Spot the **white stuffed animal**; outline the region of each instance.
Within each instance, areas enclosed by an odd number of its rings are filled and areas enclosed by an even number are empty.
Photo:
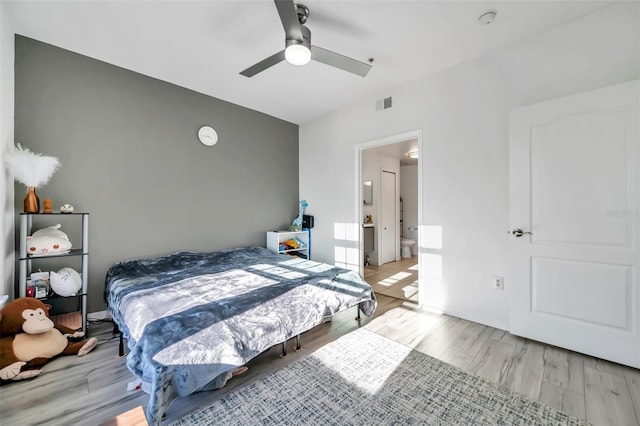
[[[73,205],[69,204],[65,204],[60,207],[60,212],[63,213],[73,213],[74,209]]]
[[[62,226],[58,224],[41,229],[33,233],[32,236],[27,237],[27,254],[34,256],[41,256],[45,255],[67,253],[71,249],[72,245],[65,233],[58,229]]]
[[[79,273],[70,267],[63,267],[58,272],[50,271],[50,285],[54,292],[59,295],[64,297],[75,296],[82,286],[82,282]]]

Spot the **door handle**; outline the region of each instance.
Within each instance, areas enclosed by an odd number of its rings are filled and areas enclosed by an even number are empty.
[[[529,234],[527,235],[532,235],[532,233],[527,231],[525,231],[521,230],[523,229],[517,228],[510,232],[516,237],[521,237],[524,235]]]

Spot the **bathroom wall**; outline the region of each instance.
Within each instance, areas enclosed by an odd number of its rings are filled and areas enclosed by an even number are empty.
[[[370,214],[373,216],[373,221],[375,228],[375,233],[374,250],[368,253],[370,257],[370,263],[373,265],[381,265],[379,246],[380,248],[381,234],[380,220],[381,210],[381,175],[382,170],[393,172],[396,174],[396,194],[398,194],[396,201],[396,235],[398,236],[395,249],[396,253],[396,260],[400,260],[400,250],[399,239],[400,235],[399,218],[400,175],[400,164],[399,159],[378,154],[376,147],[362,151],[362,181],[372,181],[373,188],[372,190],[373,198],[372,196],[373,203],[369,206],[363,206],[363,217]],[[416,214],[416,227],[417,225],[417,212]],[[416,199],[417,197],[417,188],[416,190]]]
[[[372,216],[374,227],[375,227],[379,218],[377,214],[377,207],[379,204],[379,189],[380,179],[378,169],[377,152],[373,149],[363,151],[362,156],[362,181],[372,181],[372,205],[363,205],[363,216],[360,221],[364,222],[364,217],[368,215]],[[365,255],[369,255],[371,265],[378,265],[377,237],[374,241],[374,250],[363,254]],[[362,260],[364,262],[364,255]]]
[[[400,167],[400,196],[403,201],[403,234],[404,238],[412,239],[418,241],[418,165],[407,165]],[[417,243],[412,249],[413,255],[417,255]]]
[[[364,216],[368,215],[372,215],[375,224],[377,217],[374,210],[378,201],[376,191],[379,185],[379,181],[377,159],[377,153],[373,149],[363,151],[362,158],[362,181],[372,181],[372,205],[363,205],[363,216],[362,220],[364,220]],[[378,182],[375,182],[377,178]]]

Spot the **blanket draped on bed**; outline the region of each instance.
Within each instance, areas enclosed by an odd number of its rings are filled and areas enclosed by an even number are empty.
[[[375,298],[371,287],[355,272],[308,260],[272,254],[265,249],[256,247],[208,253],[182,252],[159,258],[121,262],[110,269],[106,276],[105,298],[114,320],[127,339],[130,352],[127,358],[127,367],[150,388],[150,398],[147,408],[147,419],[153,423],[158,423],[170,402],[177,397],[189,395],[194,392],[222,387],[231,376],[231,371],[272,346],[310,329],[337,312],[359,304],[363,313],[370,316],[375,309]]]

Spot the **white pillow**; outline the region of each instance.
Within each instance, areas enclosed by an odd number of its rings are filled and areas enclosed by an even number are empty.
[[[50,226],[34,232],[32,236],[27,236],[27,254],[34,256],[40,256],[54,254],[58,254],[67,252],[71,249],[72,245],[65,233],[59,230],[61,224]]]
[[[50,286],[56,294],[67,297],[76,295],[78,291],[82,288],[82,282],[79,273],[70,267],[63,267],[58,272],[50,271]]]

